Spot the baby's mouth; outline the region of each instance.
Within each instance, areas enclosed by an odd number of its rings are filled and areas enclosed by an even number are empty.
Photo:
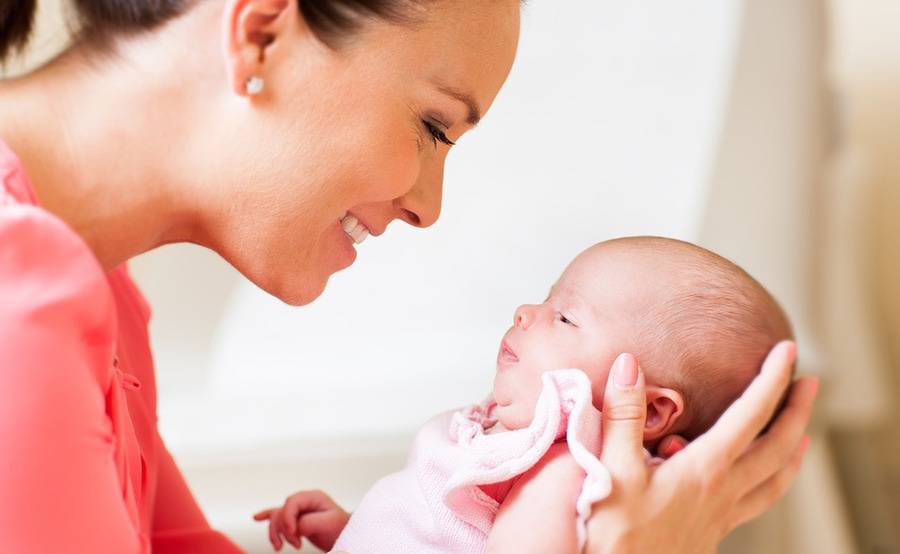
[[[501,360],[508,362],[518,362],[519,360],[517,355],[511,348],[505,339],[501,343],[500,356]]]

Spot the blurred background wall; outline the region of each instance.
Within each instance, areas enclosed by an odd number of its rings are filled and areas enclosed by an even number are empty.
[[[898,128],[900,121],[900,7],[895,0],[690,0],[678,3],[569,0],[565,2],[530,2],[524,14],[521,50],[511,77],[485,121],[453,150],[447,166],[444,215],[435,227],[424,232],[398,226],[362,245],[356,266],[334,277],[322,299],[301,310],[286,307],[257,290],[212,253],[192,246],[169,246],[134,260],[132,270],[155,309],[151,329],[159,375],[161,429],[212,522],[253,552],[268,552],[263,528],[250,522],[250,513],[302,488],[323,488],[351,508],[375,479],[402,466],[411,433],[433,413],[479,399],[489,391],[497,343],[518,304],[540,300],[565,264],[581,249],[606,237],[656,233],[694,241],[731,257],[767,285],[791,313],[800,339],[800,371],[822,374],[824,382],[809,456],[795,488],[773,512],[730,536],[722,552],[900,552],[900,433],[892,428],[900,362],[900,255]],[[46,59],[66,44],[64,3],[42,0],[38,35],[26,57],[6,69],[11,76]]]
[[[840,405],[850,406],[841,389],[853,392],[860,364],[880,368],[881,409],[865,417],[835,417],[831,426],[835,456],[861,548],[867,552],[900,552],[900,430],[893,424],[899,416],[895,399],[900,397],[900,216],[900,157],[900,43],[893,38],[900,27],[900,3],[888,0],[832,0],[830,18],[832,30],[830,75],[836,87],[835,113],[841,128],[834,168],[832,196],[836,224],[832,226],[832,236],[854,250],[845,265],[858,271],[857,281],[833,282],[825,303],[833,307],[830,341],[845,354],[835,369],[831,409],[838,414]],[[842,326],[840,320],[851,308],[850,298],[867,317]],[[843,336],[854,336],[863,322],[868,337],[865,341],[843,342]],[[833,275],[839,268],[831,266]]]

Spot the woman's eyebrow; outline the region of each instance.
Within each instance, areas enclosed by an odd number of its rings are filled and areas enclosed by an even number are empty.
[[[433,82],[437,87],[438,91],[452,98],[465,104],[468,109],[467,123],[474,127],[479,123],[482,117],[482,113],[477,103],[472,95],[448,85],[440,81]]]

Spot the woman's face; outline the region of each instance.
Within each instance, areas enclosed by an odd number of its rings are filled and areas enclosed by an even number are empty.
[[[356,256],[354,240],[342,227],[341,219],[352,215],[376,238],[396,218],[421,228],[433,224],[440,214],[444,165],[452,143],[459,140],[487,111],[511,69],[518,41],[520,0],[439,0],[423,2],[415,24],[399,25],[376,19],[367,22],[335,49],[327,48],[306,25],[294,2],[272,19],[273,37],[262,52],[259,70],[266,86],[258,96],[238,99],[247,105],[231,135],[241,142],[234,159],[221,160],[235,196],[228,201],[233,213],[217,249],[257,285],[292,305],[309,303],[322,293],[330,275],[352,264]],[[358,238],[366,233],[361,227],[352,232]]]

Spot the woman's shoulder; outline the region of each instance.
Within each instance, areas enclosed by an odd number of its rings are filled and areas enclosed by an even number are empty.
[[[40,349],[34,346],[43,341],[46,349],[68,349],[73,356],[86,348],[92,351],[109,349],[115,342],[115,306],[104,272],[90,249],[76,233],[57,217],[36,205],[14,201],[0,204],[0,329],[0,350],[9,355],[18,351],[18,360],[40,356]]]

